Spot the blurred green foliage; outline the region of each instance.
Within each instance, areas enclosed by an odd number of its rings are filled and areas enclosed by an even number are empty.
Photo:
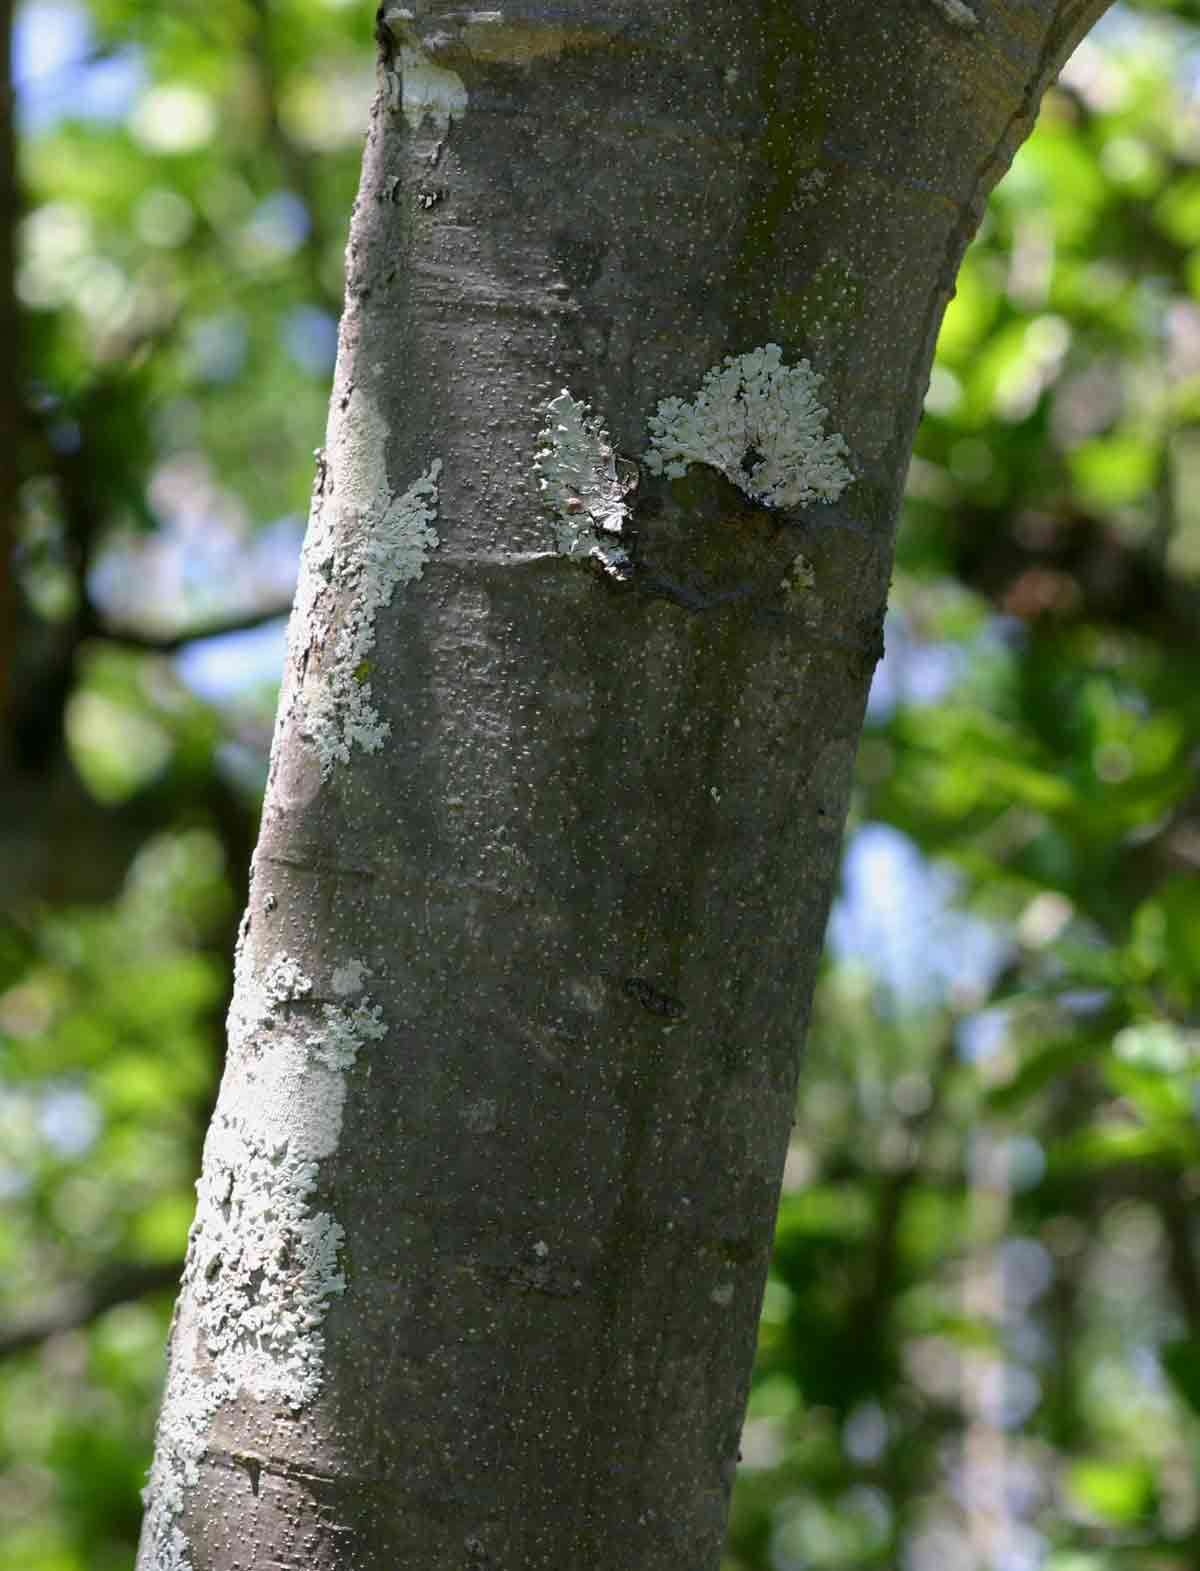
[[[1194,1215],[1200,1190],[1200,804],[1195,771],[1200,735],[1200,113],[1200,5],[1120,7],[1076,56],[994,199],[947,316],[912,471],[888,644],[861,752],[845,890],[810,1035],[728,1546],[727,1571],[1190,1571],[1200,1563],[1200,1271]],[[131,1566],[175,1267],[184,1251],[199,1149],[219,1070],[227,970],[272,708],[270,661],[251,640],[174,649],[188,629],[265,616],[285,602],[327,394],[344,238],[372,79],[368,17],[333,0],[230,0],[165,8],[139,0],[92,0],[71,22],[92,64],[125,63],[127,100],[98,115],[74,66],[52,111],[28,91],[19,268],[29,387],[18,553],[33,668],[67,650],[60,741],[104,828],[86,853],[69,834],[57,870],[0,922],[0,1446],[0,1571],[113,1571]],[[80,899],[74,877],[104,842],[127,849],[100,902]]]
[[[1200,36],[1183,24],[1154,25],[1121,10],[1079,51],[995,197],[947,315],[913,468],[893,599],[889,659],[862,746],[853,821],[900,831],[931,863],[956,870],[956,911],[913,938],[907,979],[836,943],[818,998],[765,1310],[728,1558],[729,1570],[902,1567],[907,1571],[1185,1569],[1200,1564],[1200,1283],[1194,1215],[1200,1188],[1200,897],[1196,765],[1200,728],[1200,510],[1193,481],[1200,410],[1200,110],[1193,93]],[[930,946],[950,949],[970,921],[986,922],[993,950],[918,987]],[[914,920],[912,891],[901,888],[899,922]]]

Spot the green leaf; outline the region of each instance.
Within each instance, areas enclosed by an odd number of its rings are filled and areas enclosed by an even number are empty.
[[[1098,1460],[1084,1460],[1074,1464],[1067,1472],[1067,1490],[1092,1513],[1109,1522],[1127,1524],[1143,1519],[1150,1511],[1155,1495],[1155,1478],[1149,1467],[1140,1461],[1123,1463]]]
[[[1200,1417],[1200,1338],[1181,1338],[1165,1344],[1160,1350],[1160,1360],[1176,1392],[1193,1412]]]
[[[1200,885],[1194,877],[1177,876],[1166,880],[1136,911],[1133,922],[1132,950],[1154,974],[1161,974],[1172,988],[1180,990],[1189,1000],[1200,992]]]
[[[1082,501],[1101,509],[1116,507],[1135,501],[1150,491],[1155,481],[1159,463],[1158,446],[1145,435],[1126,433],[1095,439],[1082,443],[1069,454],[1068,463],[1074,485]]]
[[[1060,1078],[1096,1061],[1107,1046],[1105,1038],[1082,1034],[1059,1039],[1034,1049],[1022,1062],[1015,1076],[1007,1082],[989,1088],[987,1095],[988,1104],[995,1112],[1013,1112],[1022,1108]]]
[[[1163,231],[1179,244],[1189,247],[1200,245],[1200,174],[1174,178],[1154,210],[1155,221]]]
[[[864,1236],[871,1226],[872,1210],[868,1196],[861,1187],[847,1185],[826,1185],[813,1187],[785,1196],[780,1208],[776,1234],[779,1240],[856,1238]]]

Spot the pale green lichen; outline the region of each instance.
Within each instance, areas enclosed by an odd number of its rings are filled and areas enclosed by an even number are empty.
[[[351,958],[344,964],[334,969],[332,976],[332,991],[339,997],[346,997],[361,992],[366,969],[362,962]]]
[[[626,476],[619,475],[615,448],[599,417],[591,415],[588,405],[574,398],[565,388],[547,406],[547,423],[539,435],[540,446],[535,455],[535,470],[546,505],[553,515],[557,550],[564,556],[595,560],[608,572],[621,578],[629,570],[629,558],[623,542],[628,522],[627,496],[637,482],[631,465]]]
[[[649,422],[652,440],[644,459],[648,470],[678,479],[693,462],[711,465],[758,503],[768,507],[785,508],[834,501],[854,478],[845,437],[824,431],[828,410],[817,399],[823,379],[804,358],[791,367],[783,366],[780,346],[772,343],[724,362],[707,373],[694,400],[664,399]]]
[[[352,1009],[327,1004],[322,1006],[322,1024],[319,1030],[309,1034],[306,1040],[313,1057],[330,1068],[343,1071],[352,1067],[363,1042],[382,1039],[386,1029],[382,1023],[380,1007],[363,1002]]]
[[[399,498],[390,498],[384,460],[385,429],[364,410],[360,435],[378,443],[373,452],[364,455],[362,439],[347,446],[348,503],[338,511],[341,525],[335,545],[315,520],[311,542],[306,543],[302,593],[298,598],[312,616],[323,585],[332,585],[342,597],[342,615],[328,655],[305,685],[302,728],[318,753],[323,775],[328,779],[336,763],[348,762],[355,746],[370,754],[381,750],[392,729],[375,708],[369,656],[375,644],[377,614],[390,603],[396,589],[420,579],[431,552],[440,543],[435,527],[442,462],[438,458]]]

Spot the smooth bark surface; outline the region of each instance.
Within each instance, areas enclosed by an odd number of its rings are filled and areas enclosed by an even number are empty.
[[[869,679],[879,652],[896,514],[940,316],[987,194],[1031,124],[1042,90],[1103,5],[985,0],[575,1],[477,13],[431,2],[380,27],[381,75],[348,250],[348,292],[326,452],[318,474],[231,1020],[230,1065],[210,1135],[139,1564],[148,1569],[711,1571],[718,1563],[804,1032]],[[788,368],[808,359],[854,478],[832,501],[766,506],[743,475],[692,462],[681,478],[652,472],[649,423],[664,398],[693,399],[713,367],[774,343]],[[589,411],[610,528],[583,493],[578,551],[569,551],[572,498],[555,514],[554,401],[564,388]]]

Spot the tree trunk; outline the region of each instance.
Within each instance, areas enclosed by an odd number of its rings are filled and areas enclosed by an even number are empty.
[[[700,1571],[718,1563],[804,1032],[870,674],[878,655],[895,520],[937,329],[964,246],[1051,78],[1103,0],[607,0],[524,3],[496,13],[419,1],[379,20],[381,78],[350,235],[346,305],[327,444],[318,472],[230,1023],[230,1060],[206,1149],[139,1563],[144,1568],[477,1571]]]

